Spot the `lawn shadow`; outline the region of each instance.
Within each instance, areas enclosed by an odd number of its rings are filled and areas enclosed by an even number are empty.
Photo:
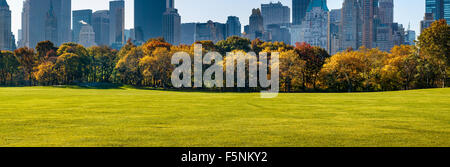
[[[118,89],[125,90],[124,85],[120,84],[104,83],[81,83],[83,84],[73,85],[62,85],[52,86],[53,87],[58,88],[62,88],[79,89]]]

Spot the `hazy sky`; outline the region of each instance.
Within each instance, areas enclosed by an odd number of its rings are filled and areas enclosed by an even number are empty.
[[[209,20],[225,22],[228,15],[234,15],[240,17],[241,23],[247,26],[252,7],[253,8],[259,8],[261,3],[276,2],[280,1],[285,5],[292,6],[292,0],[175,0],[175,6],[179,11],[182,18],[182,22],[205,22]],[[416,34],[420,32],[420,20],[423,18],[425,9],[425,0],[394,0],[395,10],[394,8],[395,22],[402,23],[407,29],[408,23],[411,23],[411,29],[416,30]],[[85,9],[93,9],[94,11],[99,10],[108,9],[109,4],[109,0],[72,0],[72,10]],[[12,11],[12,26],[14,34],[17,34],[17,30],[21,27],[21,16],[23,0],[7,0],[8,3]],[[134,0],[126,0],[126,29],[134,27],[133,12]],[[341,8],[343,0],[328,0],[328,6],[330,10]]]

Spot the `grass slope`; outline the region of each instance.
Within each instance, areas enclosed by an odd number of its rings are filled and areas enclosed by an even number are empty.
[[[127,89],[82,89],[43,87],[27,87],[25,88],[0,88],[0,146],[206,146],[328,146],[450,146],[450,89],[436,89],[377,93],[353,93],[282,94],[276,99],[261,99],[258,93],[206,93]]]

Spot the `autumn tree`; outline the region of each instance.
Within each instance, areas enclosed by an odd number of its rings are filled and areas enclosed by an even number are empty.
[[[261,45],[264,43],[264,42],[258,38],[257,38],[251,41],[251,47],[252,51],[256,53],[258,56],[259,54],[263,49]]]
[[[142,85],[142,79],[141,72],[139,64],[140,58],[144,57],[144,53],[141,47],[125,47],[120,50],[121,54],[119,54],[120,59],[116,65],[115,69],[117,72],[118,76],[117,76],[121,83],[125,84],[136,85]],[[126,53],[125,50],[129,50]]]
[[[318,78],[319,80],[319,74],[322,68],[325,63],[326,59],[330,57],[330,56],[325,49],[318,47],[314,47],[306,43],[297,43],[295,49],[295,50],[300,57],[300,58],[306,62],[305,67],[302,71],[302,77],[303,75],[302,83],[303,89],[310,88],[316,89]]]
[[[420,55],[424,57],[426,61],[431,62],[436,65],[441,79],[442,86],[444,87],[449,73],[450,61],[450,27],[447,23],[445,19],[444,19],[433,22],[431,26],[423,31],[419,37],[417,44],[420,50]]]
[[[170,50],[171,44],[167,42],[162,38],[154,38],[149,40],[141,46],[143,51],[145,55],[148,55],[152,54],[153,51],[158,48],[167,48],[165,49]]]
[[[28,78],[29,84],[31,87],[33,80],[33,70],[36,64],[35,61],[35,53],[33,49],[27,47],[23,47],[16,50],[14,52],[16,59],[19,61],[20,65],[20,69],[22,69],[24,73],[25,78]]]
[[[46,61],[47,61],[53,57],[57,57],[56,52],[58,50],[51,41],[41,41],[43,42],[39,42],[36,47],[37,55],[37,59],[38,63],[40,63]]]
[[[289,92],[296,88],[297,87],[301,87],[303,77],[302,76],[302,71],[304,70],[306,62],[300,58],[298,54],[293,50],[288,50],[290,51],[282,52],[280,54],[280,77],[281,87],[285,89],[285,91]]]
[[[171,63],[171,56],[170,51],[163,47],[159,47],[161,48],[156,48],[151,55],[148,55],[144,57],[140,60],[139,65],[142,71],[142,75],[144,76],[146,83],[151,85],[152,86],[162,87],[166,88],[170,84],[171,80],[170,78],[174,68],[172,64]]]
[[[410,89],[414,87],[415,78],[417,74],[417,69],[419,57],[417,52],[417,48],[415,46],[405,45],[395,46],[388,55],[384,62],[384,66],[381,71],[381,85],[384,90],[397,90],[402,89],[406,90]]]
[[[47,61],[42,63],[36,68],[38,69],[34,72],[34,76],[39,83],[46,86],[48,85],[52,85],[57,83],[57,72],[55,68],[55,64],[49,61]]]

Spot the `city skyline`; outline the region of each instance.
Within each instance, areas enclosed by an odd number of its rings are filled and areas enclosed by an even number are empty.
[[[278,2],[278,0],[254,0],[244,2],[237,0],[230,0],[226,1],[220,0],[197,0],[193,3],[187,0],[178,0],[175,6],[179,11],[182,23],[197,22],[205,22],[209,20],[217,22],[225,23],[229,15],[230,16],[237,16],[241,19],[242,26],[249,24],[249,17],[253,8],[260,8],[262,3]],[[414,0],[410,1],[398,0],[394,0],[395,7],[394,12],[394,21],[404,25],[405,28],[408,28],[408,24],[411,23],[411,29],[416,31],[418,36],[420,32],[420,20],[422,19],[425,12],[425,0]],[[92,9],[94,11],[109,9],[109,0],[97,0],[94,2],[87,0],[72,0],[72,10]],[[19,0],[7,0],[12,12],[12,28],[13,34],[17,37],[17,32],[21,25],[21,15],[23,2]],[[133,0],[125,0],[125,28],[127,29],[134,28],[134,4]],[[332,0],[327,2],[329,10],[341,8],[343,0]],[[292,10],[292,0],[279,0],[284,5],[289,6]],[[242,3],[242,5],[236,6],[237,2]],[[207,4],[221,4],[212,6]],[[203,9],[206,11],[199,10],[197,9]]]

